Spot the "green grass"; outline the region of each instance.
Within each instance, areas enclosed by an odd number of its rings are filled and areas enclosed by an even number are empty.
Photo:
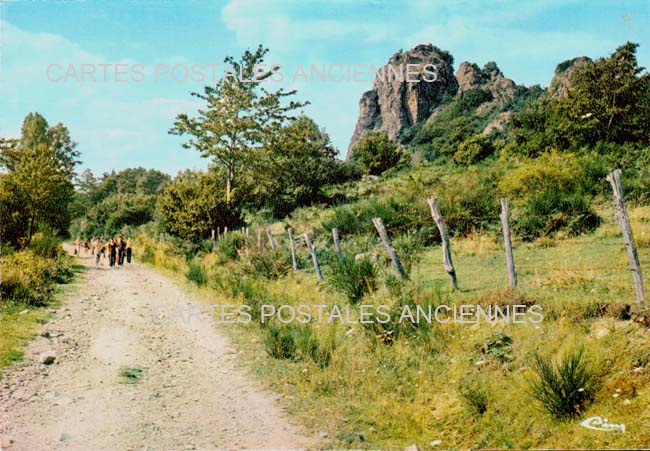
[[[118,375],[120,379],[120,383],[125,384],[137,384],[141,380],[144,371],[142,367],[138,366],[128,366],[120,368]]]
[[[341,236],[344,251],[378,253],[377,289],[365,294],[358,304],[421,305],[434,304],[539,304],[546,316],[542,324],[447,324],[397,330],[389,341],[359,324],[337,326],[334,331],[326,324],[310,324],[312,331],[304,333],[304,354],[312,353],[312,334],[323,344],[330,333],[334,334],[325,365],[312,358],[274,358],[266,352],[268,330],[255,323],[226,327],[250,372],[284,397],[290,412],[315,431],[330,432],[322,447],[401,448],[416,442],[423,449],[433,440],[442,440],[441,448],[489,447],[494,448],[611,448],[638,447],[650,442],[650,412],[650,335],[626,313],[626,305],[634,305],[634,294],[622,240],[609,203],[603,203],[598,212],[604,221],[595,232],[573,238],[558,236],[526,243],[514,238],[514,253],[520,289],[508,289],[504,255],[498,229],[452,240],[452,251],[461,289],[453,292],[447,272],[442,268],[440,246],[414,247],[410,262],[410,280],[397,282],[379,241],[374,236]],[[626,425],[626,434],[591,431],[580,426],[579,420],[557,421],[535,398],[529,389],[535,378],[535,355],[560,356],[582,347],[587,358],[605,371],[591,403],[585,403],[581,418],[598,415]],[[254,275],[246,294],[231,298],[230,281],[237,280],[248,263],[245,251],[236,262],[211,253],[200,257],[210,280],[221,280],[213,287],[200,289],[208,302],[245,302],[258,297],[282,304],[351,305],[345,294],[317,280],[310,265],[273,279]],[[650,207],[629,208],[646,282],[650,285]],[[405,176],[366,188],[375,195],[409,189],[411,177],[417,185],[430,176],[417,169]],[[297,232],[317,227],[332,211],[307,209],[295,213],[292,225]],[[158,247],[153,259],[169,267],[183,264],[169,258],[174,252]],[[331,252],[331,244],[324,235],[315,237],[321,255]],[[273,224],[280,250],[288,251],[282,232],[284,224]],[[325,279],[332,278],[332,269],[323,258]],[[300,258],[309,263],[305,249],[299,247]],[[394,243],[406,237],[394,231]],[[352,306],[353,317],[358,318],[357,307]]]
[[[24,356],[23,350],[38,332],[41,325],[47,323],[53,315],[48,310],[57,307],[66,294],[79,288],[79,282],[70,284],[55,286],[52,294],[43,306],[35,306],[13,301],[0,301],[0,377],[5,368],[15,362],[22,360]],[[73,263],[70,267],[73,276],[81,279],[80,283],[83,283],[83,277],[79,278],[84,266]]]

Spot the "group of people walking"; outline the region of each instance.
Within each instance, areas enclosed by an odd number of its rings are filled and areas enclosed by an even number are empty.
[[[131,238],[126,239],[121,235],[115,238],[111,238],[106,242],[103,237],[93,237],[89,242],[78,237],[75,243],[74,255],[79,255],[83,246],[86,256],[89,250],[95,258],[95,266],[103,266],[106,259],[108,259],[108,263],[110,267],[122,266],[125,262],[131,264],[132,254]]]

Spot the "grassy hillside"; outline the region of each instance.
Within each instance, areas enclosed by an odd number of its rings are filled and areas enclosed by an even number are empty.
[[[393,320],[387,325],[314,322],[286,326],[276,320],[261,324],[256,316],[250,324],[227,326],[252,372],[287,398],[292,412],[317,432],[327,432],[323,446],[370,448],[402,447],[414,443],[424,447],[567,447],[571,448],[630,447],[650,443],[650,337],[647,331],[649,317],[635,310],[633,290],[622,241],[604,185],[590,195],[590,207],[599,221],[577,236],[568,228],[552,229],[535,239],[515,235],[514,252],[519,278],[519,289],[508,289],[497,206],[485,200],[499,193],[484,186],[503,187],[503,178],[517,172],[516,164],[498,176],[494,165],[461,169],[430,164],[384,176],[380,182],[358,182],[339,189],[347,204],[332,208],[309,208],[298,210],[286,221],[267,225],[274,233],[279,249],[257,249],[257,227],[251,227],[250,237],[235,232],[190,258],[173,240],[160,245],[141,235],[137,255],[156,265],[183,274],[204,293],[208,302],[255,305],[270,304],[348,306],[353,321],[359,320],[360,304],[392,306],[397,311],[404,306],[457,305],[541,306],[545,319],[539,324],[513,324],[502,321],[473,324],[399,323]],[[574,418],[556,419],[534,395],[536,357],[556,363],[583,349],[588,374],[594,374],[593,395],[580,400],[581,408]],[[452,250],[461,290],[453,291],[441,263],[440,243],[423,196],[438,193],[452,233]],[[344,257],[371,262],[372,270],[362,273],[363,299],[351,301],[335,282],[351,274],[338,264],[329,233],[332,225],[340,228]],[[318,282],[303,242],[298,245],[299,272],[292,272],[285,226],[290,225],[297,234],[311,231],[326,279]],[[410,277],[403,282],[396,276],[368,217],[382,215]],[[650,267],[650,208],[639,205],[630,209],[643,268]],[[625,425],[626,433],[595,431],[580,426],[581,419],[597,415]],[[515,198],[513,216],[529,214]]]

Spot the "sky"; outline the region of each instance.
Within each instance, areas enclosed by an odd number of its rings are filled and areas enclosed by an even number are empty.
[[[223,58],[229,55],[238,56],[246,49],[262,44],[270,49],[266,63],[280,65],[285,79],[272,86],[298,89],[296,100],[311,102],[304,111],[329,133],[343,156],[355,126],[360,95],[371,87],[371,76],[365,81],[303,80],[292,77],[300,67],[340,67],[384,64],[394,52],[428,42],[452,53],[456,67],[465,60],[481,65],[495,60],[505,75],[520,84],[548,86],[557,63],[582,54],[594,58],[606,56],[625,41],[639,42],[638,59],[641,66],[650,66],[650,0],[407,0],[183,0],[0,0],[0,137],[18,137],[24,116],[38,110],[52,125],[61,122],[68,127],[82,154],[82,169],[89,168],[96,174],[137,166],[155,168],[173,174],[183,169],[206,169],[208,162],[194,150],[181,148],[183,139],[167,133],[178,113],[193,114],[203,104],[189,94],[212,82],[213,66],[216,78],[223,75]],[[88,74],[81,80],[81,69],[88,71],[95,68],[94,81]]]

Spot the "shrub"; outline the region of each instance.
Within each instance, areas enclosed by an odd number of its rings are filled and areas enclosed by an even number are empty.
[[[186,272],[186,278],[190,281],[194,283],[198,286],[203,286],[207,284],[208,280],[208,276],[206,268],[202,264],[195,261],[188,261],[188,268]]]
[[[375,289],[376,269],[374,264],[370,258],[365,256],[357,260],[353,257],[349,256],[344,256],[340,259],[332,259],[330,266],[332,273],[328,281],[332,286],[346,295],[350,303],[355,304],[359,302],[365,294],[372,293]]]
[[[265,341],[264,341],[267,353],[272,357],[276,359],[286,359],[288,360],[296,358],[296,345],[292,331],[292,327],[290,325],[275,323],[270,323],[266,330]]]
[[[396,143],[389,138],[386,132],[369,132],[358,141],[352,148],[351,159],[360,163],[364,171],[369,174],[378,175],[398,164],[402,158],[403,154]]]
[[[28,249],[2,258],[0,265],[2,269],[2,279],[0,285],[0,297],[3,301],[7,300],[35,306],[44,306],[49,302],[53,294],[56,271],[56,262],[38,256]]]
[[[534,355],[533,369],[538,378],[531,382],[533,397],[538,400],[546,411],[558,420],[565,420],[574,418],[580,415],[595,398],[599,383],[598,376],[585,357],[583,349],[565,354],[556,366],[549,360],[538,355]]]
[[[61,245],[61,240],[57,235],[55,231],[48,229],[43,229],[32,237],[29,247],[36,255],[46,258],[54,259],[60,256],[63,252]]]
[[[470,165],[480,162],[494,153],[495,149],[491,139],[483,134],[476,134],[459,144],[458,149],[454,154],[453,157],[454,162],[461,165]]]
[[[501,191],[511,198],[516,208],[513,214],[513,228],[522,239],[531,240],[563,230],[570,235],[575,235],[593,230],[600,224],[600,219],[591,207],[591,191],[595,182],[588,177],[585,160],[573,154],[560,154],[556,152],[549,152],[534,160],[530,160],[504,175],[500,183]]]
[[[231,232],[225,236],[219,241],[217,243],[217,250],[224,255],[230,259],[235,259],[239,258],[239,251],[246,247],[247,241],[245,236],[238,232]]]
[[[289,254],[277,249],[275,250],[270,250],[254,252],[250,254],[247,264],[243,269],[250,275],[258,277],[263,277],[269,279],[276,279],[285,275],[291,270],[292,266]]]

